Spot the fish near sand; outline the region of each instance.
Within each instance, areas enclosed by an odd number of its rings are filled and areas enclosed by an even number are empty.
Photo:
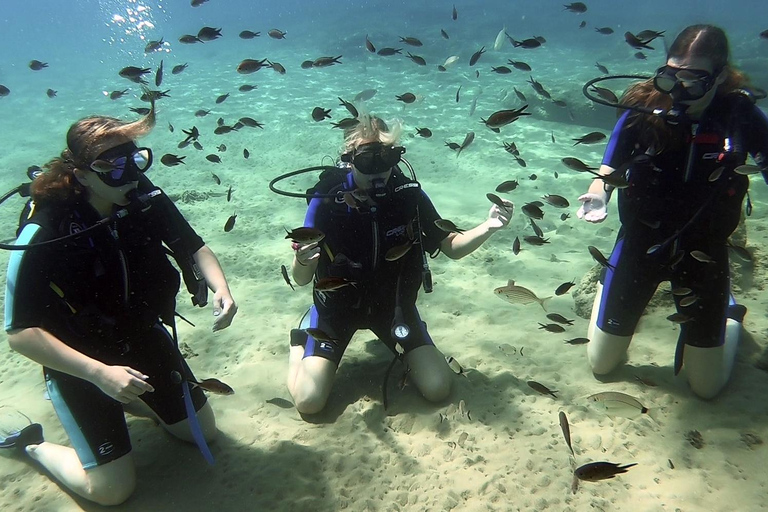
[[[593,462],[581,466],[574,471],[574,476],[580,480],[594,482],[601,480],[613,478],[615,475],[619,474],[626,473],[628,469],[636,465],[638,463],[633,463],[622,466],[620,464],[608,462]]]
[[[607,259],[596,247],[592,246],[588,246],[588,251],[589,249],[590,254],[596,262],[602,266],[611,270],[615,270],[615,267],[609,263]]]
[[[281,272],[282,276],[286,283],[290,286],[292,290],[296,290],[290,279],[288,273],[287,268],[285,265],[281,265]]]
[[[195,386],[205,391],[220,395],[232,395],[236,392],[230,386],[216,378],[208,378],[201,381],[189,380],[189,382],[194,388]]]
[[[624,393],[608,391],[594,394],[588,397],[589,400],[603,406],[608,414],[612,416],[617,416],[626,417],[631,419],[649,413],[649,409],[644,406],[635,398]]]
[[[557,398],[556,393],[558,392],[555,390],[551,390],[545,386],[535,381],[527,381],[528,386],[540,393],[544,395],[548,395],[554,397],[552,398]]]
[[[512,304],[520,304],[525,305],[533,303],[539,303],[546,313],[545,302],[553,297],[550,296],[542,299],[537,297],[535,293],[524,287],[515,285],[514,280],[509,280],[507,285],[502,287],[497,288],[493,291],[498,297]]]
[[[569,425],[566,414],[563,411],[559,411],[559,421],[566,443],[570,450],[573,456],[576,457],[572,446]]]

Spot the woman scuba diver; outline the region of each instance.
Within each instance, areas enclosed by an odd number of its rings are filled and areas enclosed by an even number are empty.
[[[736,304],[730,294],[728,238],[740,222],[742,204],[749,185],[748,174],[768,170],[768,119],[754,104],[754,96],[745,89],[748,78],[729,63],[728,39],[722,29],[709,25],[692,25],[681,32],[670,47],[667,61],[651,79],[632,85],[620,100],[621,107],[627,109],[614,128],[599,171],[600,175],[626,171],[627,187],[619,189],[618,210],[622,226],[609,261],[612,268],[604,268],[598,287],[589,328],[588,358],[595,375],[608,374],[626,359],[627,350],[641,314],[661,281],[670,280],[678,313],[669,318],[681,326],[675,360],[675,374],[683,367],[691,390],[700,397],[713,398],[723,389],[731,373],[745,308]],[[604,221],[612,188],[597,178],[582,197],[578,217],[593,223]],[[756,166],[744,165],[748,154],[754,158]]]

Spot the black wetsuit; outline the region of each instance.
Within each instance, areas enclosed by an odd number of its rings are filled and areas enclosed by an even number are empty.
[[[305,344],[305,356],[320,356],[338,364],[351,337],[359,329],[370,329],[392,349],[396,343],[390,334],[396,302],[399,280],[400,302],[410,334],[406,340],[398,341],[406,352],[432,342],[415,306],[419,288],[422,282],[423,250],[431,254],[437,251],[447,233],[436,227],[434,221],[440,218],[432,203],[416,182],[409,180],[397,169],[387,183],[388,197],[376,200],[376,206],[352,208],[337,198],[311,198],[304,225],[319,229],[326,235],[320,246],[321,251],[315,280],[325,277],[342,277],[356,283],[331,292],[314,292],[314,305],[310,311],[310,326],[320,328],[336,342],[318,341],[298,330],[292,331],[292,344]],[[421,245],[415,244],[407,254],[394,261],[386,261],[385,256],[389,250],[409,242],[408,226],[418,215],[422,232]],[[319,193],[333,193],[339,190],[352,190],[356,189],[350,172],[320,181],[314,189]],[[414,231],[419,231],[414,222]]]
[[[742,95],[734,94],[713,101],[697,125],[683,124],[677,126],[669,148],[656,152],[640,143],[642,124],[629,125],[633,115],[629,111],[618,122],[613,132],[602,163],[617,170],[632,160],[628,175],[629,187],[618,191],[618,207],[622,226],[609,261],[616,270],[604,269],[602,280],[604,286],[596,326],[611,335],[632,336],[639,319],[660,282],[669,280],[674,288],[690,288],[698,298],[693,304],[682,307],[679,302],[686,296],[674,296],[678,312],[691,320],[682,322],[679,343],[702,347],[720,346],[724,342],[725,322],[728,317],[741,321],[745,310],[733,302],[730,292],[727,239],[739,224],[742,203],[749,185],[749,177],[734,172],[734,168],[744,163],[747,152],[763,167],[768,156],[768,118]],[[691,256],[691,251],[701,251],[712,259],[713,263],[705,263]],[[738,146],[739,154],[730,154],[724,150],[729,144]],[[666,245],[648,255],[649,248],[667,241]]]
[[[163,242],[179,247],[177,237],[191,255],[205,244],[166,195],[153,198],[149,210],[135,212],[102,228],[97,228],[80,237],[11,253],[8,270],[5,309],[5,330],[12,331],[35,327],[41,328],[76,350],[109,365],[128,366],[146,374],[156,391],[139,396],[168,425],[187,418],[181,385],[172,378],[173,371],[192,376],[170,335],[160,321],[172,322],[180,281],[178,273],[169,261]],[[131,446],[121,404],[108,396],[92,383],[48,368],[43,368],[50,399],[85,469],[110,462],[130,452]],[[98,213],[85,201],[69,207],[36,208],[21,230],[17,244],[34,244],[80,231],[100,220]],[[191,391],[195,407],[198,411],[207,400],[198,388]],[[155,187],[143,176],[139,188],[145,192]]]

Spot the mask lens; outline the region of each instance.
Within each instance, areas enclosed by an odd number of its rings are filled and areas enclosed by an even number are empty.
[[[128,147],[119,146],[108,151],[90,165],[91,170],[97,172],[101,180],[109,186],[114,187],[121,186],[132,181],[137,181],[139,172],[144,172],[152,165],[152,151],[148,148],[136,148],[134,144],[129,143]],[[132,151],[129,155],[110,158],[109,153],[116,154],[121,149]]]
[[[703,70],[681,69],[665,66],[658,69],[654,81],[654,85],[659,91],[676,96],[676,100],[696,100],[702,98],[711,89],[714,82],[714,76],[710,73]],[[672,92],[677,89],[676,93]]]
[[[133,162],[139,171],[143,172],[148,169],[152,162],[152,156],[150,148],[138,148],[133,154]]]

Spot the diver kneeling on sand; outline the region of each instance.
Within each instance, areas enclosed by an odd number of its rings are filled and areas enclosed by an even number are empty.
[[[687,26],[670,47],[666,62],[653,77],[630,87],[617,107],[627,109],[614,128],[599,173],[625,172],[625,186],[619,190],[618,209],[622,226],[597,290],[588,335],[588,357],[594,374],[608,374],[626,359],[627,350],[639,319],[659,283],[669,279],[678,313],[668,318],[681,326],[674,365],[675,375],[683,368],[692,391],[702,398],[712,398],[720,392],[730,377],[746,307],[736,304],[730,292],[728,239],[740,222],[742,205],[749,186],[749,174],[761,172],[768,179],[768,119],[754,103],[757,95],[746,89],[747,77],[728,63],[728,40],[723,30],[710,25]],[[601,222],[607,215],[606,207],[612,188],[598,179],[582,197],[578,217],[590,222]],[[758,165],[744,165],[749,154]],[[751,214],[751,204],[747,199],[747,215]]]
[[[427,293],[432,290],[426,255],[442,252],[452,259],[462,258],[475,250],[496,231],[508,225],[512,212],[512,203],[506,208],[492,206],[486,221],[462,233],[446,231],[438,227],[440,216],[414,176],[408,178],[397,165],[403,163],[414,172],[402,155],[406,149],[395,145],[401,130],[398,122],[390,128],[379,118],[359,112],[357,125],[345,132],[345,147],[338,167],[327,167],[320,180],[307,194],[287,194],[307,197],[309,203],[303,227],[289,232],[295,256],[292,267],[293,278],[300,286],[313,282],[314,304],[303,318],[300,328],[291,331],[288,377],[288,387],[299,413],[312,414],[321,411],[328,400],[338,365],[351,338],[358,329],[369,329],[394,352],[399,354],[410,371],[409,376],[424,397],[431,401],[441,401],[449,395],[452,373],[444,356],[435,346],[416,308],[417,295],[422,283]]]
[[[135,139],[148,133],[155,124],[154,102],[148,115],[139,121],[128,123],[98,115],[73,123],[67,134],[67,148],[27,185],[33,199],[26,208],[16,245],[0,247],[17,250],[11,256],[7,275],[5,327],[11,348],[43,366],[48,395],[72,444],[71,448],[44,441],[41,425],[27,421],[13,427],[3,418],[0,446],[37,461],[59,482],[82,497],[106,506],[122,503],[130,496],[136,486],[136,471],[123,408],[130,405],[142,407],[175,437],[195,442],[212,462],[205,442],[217,433],[213,412],[202,391],[205,382],[197,382],[178,349],[174,321],[175,299],[180,283],[179,275],[169,260],[164,244],[170,248],[182,269],[188,289],[194,294],[193,302],[203,307],[207,301],[207,287],[214,291],[214,331],[228,327],[237,309],[217,258],[168,198],[143,175],[152,163],[152,150],[136,146]],[[172,327],[172,336],[163,324]]]

